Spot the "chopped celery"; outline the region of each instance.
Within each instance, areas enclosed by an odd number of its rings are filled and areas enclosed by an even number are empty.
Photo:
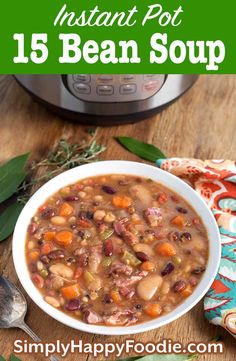
[[[84,277],[86,282],[90,283],[95,281],[95,280],[94,276],[90,272],[86,270],[84,273]]]
[[[123,256],[122,259],[125,263],[135,267],[142,263],[141,261],[136,258],[136,256],[131,253],[127,251],[125,251]]]
[[[114,230],[112,229],[108,229],[106,230],[103,232],[102,232],[100,236],[102,240],[105,240],[109,238],[114,232]]]
[[[112,261],[111,257],[105,257],[102,262],[102,266],[105,267],[109,267],[111,265]]]

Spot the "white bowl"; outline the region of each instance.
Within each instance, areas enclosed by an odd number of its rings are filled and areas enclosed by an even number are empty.
[[[80,166],[65,172],[55,177],[40,188],[30,199],[22,211],[18,219],[13,236],[13,258],[16,271],[22,285],[28,294],[37,305],[44,311],[55,319],[66,325],[79,330],[97,334],[108,335],[128,335],[148,331],[170,323],[186,313],[203,297],[211,285],[216,275],[219,264],[221,252],[219,231],[213,215],[199,195],[188,185],[178,178],[156,167],[139,163],[127,161],[103,161],[96,163]],[[39,206],[43,204],[49,196],[53,194],[63,187],[76,182],[82,179],[103,174],[127,174],[141,176],[150,178],[162,184],[175,192],[185,199],[194,209],[201,218],[207,230],[209,239],[209,257],[207,267],[201,280],[192,295],[171,312],[151,321],[126,327],[116,327],[86,324],[58,310],[45,302],[41,294],[34,285],[31,279],[26,265],[25,246],[27,229],[32,217],[36,212]]]

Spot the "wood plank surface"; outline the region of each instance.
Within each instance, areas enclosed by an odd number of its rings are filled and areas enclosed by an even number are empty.
[[[101,159],[116,159],[139,160],[137,157],[127,152],[114,140],[114,136],[123,135],[129,135],[151,143],[161,148],[163,152],[169,156],[179,156],[220,159],[225,158],[235,159],[236,153],[236,76],[230,75],[213,75],[209,76],[201,76],[195,86],[181,98],[167,109],[154,117],[132,125],[99,128],[97,140],[107,146],[107,151],[102,155]],[[31,151],[33,157],[38,159],[44,155],[63,137],[71,142],[77,142],[81,137],[85,127],[60,118],[33,101],[29,95],[25,93],[11,76],[0,76],[0,163],[18,154]],[[236,361],[235,348],[235,341],[227,332],[208,323],[203,316],[203,301],[178,320],[166,326],[156,330],[133,336],[135,340],[146,342],[150,341],[156,342],[163,338],[167,338],[185,343],[189,341],[208,341],[221,334],[225,345],[225,351],[223,355],[203,355],[199,357],[199,361]],[[72,339],[81,339],[85,342],[119,342],[126,337],[114,337],[96,336],[76,331],[57,322],[44,313],[26,296],[29,307],[26,320],[32,329],[45,341],[52,341],[56,339],[66,342]],[[1,260],[0,265],[0,272],[8,277],[21,288],[14,269],[11,252],[11,239],[0,243]],[[0,354],[7,356],[12,352],[14,339],[30,339],[21,330],[0,330]],[[70,355],[65,358],[69,361],[91,360],[94,358],[83,355]],[[45,359],[37,355],[21,355],[22,361],[40,361]],[[99,360],[105,359],[99,356]]]

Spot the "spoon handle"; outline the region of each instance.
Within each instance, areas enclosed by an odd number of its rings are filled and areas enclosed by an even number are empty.
[[[41,340],[32,330],[27,324],[23,322],[24,323],[21,323],[18,327],[20,328],[28,334],[34,341],[38,342],[42,341]],[[50,361],[59,361],[59,358],[53,355],[49,357]]]

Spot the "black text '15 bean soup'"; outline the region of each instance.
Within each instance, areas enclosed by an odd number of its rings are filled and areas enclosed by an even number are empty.
[[[75,184],[67,186],[53,195],[40,207],[29,225],[26,246],[26,253],[28,268],[33,282],[41,292],[46,302],[66,313],[87,323],[114,326],[129,325],[148,321],[169,312],[191,295],[201,278],[206,266],[208,257],[208,237],[202,221],[192,208],[180,197],[165,187],[149,179],[128,175],[105,175],[82,180]]]

